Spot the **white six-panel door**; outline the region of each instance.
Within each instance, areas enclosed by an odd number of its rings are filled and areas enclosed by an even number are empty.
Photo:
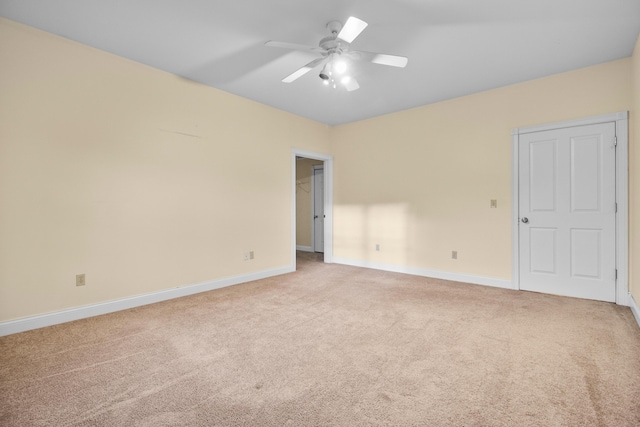
[[[520,289],[591,299],[616,302],[616,203],[615,172],[616,160],[614,139],[616,128],[614,122],[537,132],[520,135],[519,144],[519,229]]]

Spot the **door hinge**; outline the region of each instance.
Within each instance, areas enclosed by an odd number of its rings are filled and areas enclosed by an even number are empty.
[[[618,211],[618,205],[616,201],[615,206],[615,213],[619,212]]]
[[[613,139],[613,145],[614,147],[617,146],[617,136],[614,136]]]

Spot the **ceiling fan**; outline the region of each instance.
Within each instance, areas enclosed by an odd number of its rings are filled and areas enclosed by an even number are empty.
[[[343,85],[348,92],[358,89],[359,85],[355,78],[347,72],[349,60],[366,61],[378,64],[404,68],[408,62],[407,57],[370,52],[350,50],[350,45],[367,26],[366,22],[355,17],[349,17],[344,26],[339,21],[332,21],[327,24],[330,35],[320,40],[318,47],[301,45],[293,43],[271,41],[265,42],[266,46],[318,53],[320,57],[310,62],[284,78],[282,82],[291,83],[321,64],[324,64],[319,75],[325,85],[337,88],[339,84]]]

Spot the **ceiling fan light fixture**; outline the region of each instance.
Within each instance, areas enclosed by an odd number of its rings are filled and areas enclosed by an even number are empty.
[[[333,69],[335,69],[336,73],[341,74],[343,74],[347,69],[347,65],[345,61],[343,60],[339,60],[335,62]]]
[[[322,69],[319,75],[319,76],[322,80],[327,81],[330,79],[332,73],[331,70],[331,62],[330,62],[326,64],[325,64]]]

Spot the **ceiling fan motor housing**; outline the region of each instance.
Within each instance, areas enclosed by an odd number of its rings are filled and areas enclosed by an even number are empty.
[[[327,23],[326,27],[333,35],[337,35],[342,29],[342,23],[336,20],[334,20]]]
[[[339,54],[345,51],[349,48],[349,43],[339,39],[335,35],[331,35],[324,38],[320,40],[319,45],[322,49],[326,50],[329,54],[333,53],[337,53]]]

